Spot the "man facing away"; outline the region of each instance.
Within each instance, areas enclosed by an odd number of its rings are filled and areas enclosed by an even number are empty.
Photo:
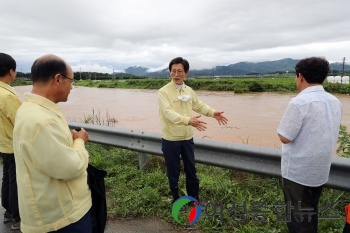
[[[178,182],[180,173],[180,155],[183,161],[186,178],[186,185],[187,195],[194,197],[198,200],[199,188],[199,180],[196,174],[193,137],[193,127],[201,131],[206,130],[206,123],[200,120],[201,115],[192,116],[192,110],[203,115],[215,118],[219,123],[225,125],[228,120],[223,116],[223,112],[216,111],[201,101],[190,87],[184,84],[184,80],[188,75],[189,69],[189,65],[188,61],[180,57],[176,57],[169,64],[169,69],[172,80],[158,91],[159,113],[162,126],[162,149],[164,156],[167,169],[167,174],[170,188],[173,198],[173,202],[179,198]]]
[[[21,218],[21,230],[25,233],[58,232],[72,232],[91,233],[92,227],[90,208],[92,204],[90,190],[87,183],[87,170],[89,159],[89,155],[84,145],[88,140],[88,133],[83,129],[78,132],[74,130],[70,131],[61,109],[56,103],[67,101],[74,79],[71,67],[62,59],[54,55],[44,55],[36,60],[31,67],[33,86],[31,93],[25,93],[23,103],[17,112],[14,130],[14,148],[17,167],[19,206]]]
[[[0,154],[3,159],[3,174],[1,192],[1,199],[2,205],[5,209],[4,220],[3,218],[4,223],[13,221],[14,219],[15,223],[11,227],[12,230],[20,230],[20,218],[18,206],[17,186],[16,177],[16,167],[13,146],[13,131],[16,112],[20,106],[21,102],[17,94],[10,85],[16,79],[16,61],[9,55],[4,53],[0,53]]]
[[[323,58],[315,57],[309,57],[301,60],[295,67],[296,73],[295,83],[300,93],[290,101],[278,128],[277,132],[282,143],[282,162],[281,166],[282,174],[282,188],[286,202],[293,206],[291,221],[287,223],[289,232],[302,233],[316,233],[318,221],[318,203],[322,192],[323,186],[328,180],[332,158],[337,142],[341,120],[342,110],[342,106],[339,100],[334,96],[326,92],[322,85],[329,71],[329,62]]]

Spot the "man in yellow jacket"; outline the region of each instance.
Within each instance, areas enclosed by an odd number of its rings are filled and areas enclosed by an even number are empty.
[[[91,193],[87,183],[87,170],[89,159],[89,155],[84,145],[88,140],[88,133],[83,129],[78,132],[74,130],[70,131],[61,109],[56,103],[67,101],[74,79],[73,71],[65,61],[54,55],[44,55],[36,60],[32,66],[31,71],[33,82],[33,88],[31,93],[25,93],[23,103],[17,112],[14,130],[14,147],[17,169],[19,207],[21,218],[21,229],[23,233],[60,232],[92,233],[92,223],[90,209],[92,205]]]
[[[162,126],[162,149],[166,164],[170,189],[172,193],[174,203],[179,197],[178,183],[180,172],[180,155],[183,161],[186,178],[186,185],[187,195],[199,199],[199,180],[196,174],[193,137],[193,127],[203,132],[206,128],[206,123],[200,120],[201,115],[192,116],[192,111],[202,114],[209,117],[213,117],[221,124],[226,125],[227,119],[223,116],[223,112],[216,111],[201,101],[190,87],[184,84],[184,80],[188,75],[189,69],[189,65],[188,61],[180,57],[176,57],[169,64],[169,69],[172,80],[158,91],[159,113]]]
[[[4,220],[3,218],[4,223],[15,221],[11,227],[14,231],[20,229],[20,218],[18,206],[17,186],[16,177],[16,166],[13,147],[13,131],[16,112],[20,106],[21,102],[16,92],[10,85],[16,79],[16,61],[9,55],[4,53],[0,53],[0,154],[3,160],[3,177],[1,191],[1,201],[2,205],[5,209]]]

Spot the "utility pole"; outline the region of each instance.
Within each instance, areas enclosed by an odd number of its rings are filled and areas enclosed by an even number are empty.
[[[342,73],[342,78],[344,76],[344,72],[345,60],[345,56],[343,59]]]

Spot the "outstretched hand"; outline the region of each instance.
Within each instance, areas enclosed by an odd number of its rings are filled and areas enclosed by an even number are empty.
[[[204,130],[208,127],[205,126],[207,123],[200,120],[198,119],[202,116],[200,115],[196,115],[198,116],[193,116],[190,118],[189,125],[190,125],[196,128],[200,131],[206,131]]]
[[[215,111],[214,114],[214,118],[218,121],[219,125],[226,125],[228,121],[229,120],[225,117],[223,115],[224,112]]]

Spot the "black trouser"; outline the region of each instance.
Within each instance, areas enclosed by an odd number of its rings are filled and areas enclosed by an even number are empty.
[[[184,171],[186,175],[186,189],[188,195],[198,199],[199,185],[199,180],[196,174],[195,162],[194,153],[194,147],[193,138],[189,140],[175,141],[171,141],[162,139],[162,149],[166,163],[168,180],[169,180],[169,185],[173,195],[174,199],[176,199],[179,197],[178,192],[178,182],[180,174],[180,154],[183,161],[184,167]]]
[[[2,179],[1,198],[2,205],[6,210],[7,211],[11,213],[13,218],[17,221],[20,221],[20,218],[18,204],[17,184],[16,179],[16,166],[15,161],[14,154],[12,154],[0,153],[0,155],[3,159],[3,175]]]
[[[92,223],[91,210],[89,210],[81,219],[76,222],[69,225],[63,228],[56,231],[52,231],[52,232],[61,233],[91,233],[92,231]]]
[[[287,223],[288,228],[290,233],[317,233],[318,217],[318,203],[322,192],[323,186],[315,187],[310,187],[299,184],[294,182],[287,179],[282,178],[282,189],[284,194],[285,202],[290,201],[293,207],[291,217],[291,221]]]

